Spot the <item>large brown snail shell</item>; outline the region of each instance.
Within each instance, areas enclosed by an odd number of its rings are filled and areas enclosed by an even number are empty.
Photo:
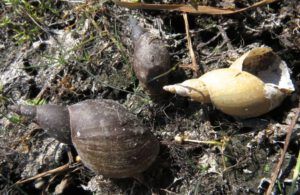
[[[164,43],[159,38],[148,32],[138,25],[136,19],[130,18],[130,23],[132,34],[131,36],[134,44],[133,69],[139,81],[142,86],[149,94],[149,95],[154,97],[165,93],[162,87],[168,83],[168,76],[166,73],[171,69],[170,60],[170,55]]]
[[[178,84],[166,86],[163,88],[167,91],[183,96],[190,97],[192,100],[205,103],[212,103],[217,108],[225,113],[236,117],[249,118],[259,116],[268,112],[278,106],[288,94],[294,90],[286,64],[269,48],[255,48],[245,54],[234,62],[231,67],[227,68],[219,69],[208,72],[197,79],[190,79]]]
[[[15,112],[29,116],[32,116],[39,125],[47,130],[50,135],[54,134],[57,139],[66,143],[71,143],[70,134],[72,139],[72,142],[85,166],[99,174],[112,178],[116,178],[133,177],[146,170],[152,164],[159,152],[159,142],[151,132],[147,128],[143,127],[137,118],[118,103],[111,100],[87,100],[70,106],[66,108],[61,106],[54,105],[32,106],[21,105],[11,107]],[[62,132],[60,128],[64,127]]]
[[[108,177],[115,178],[131,177],[146,170],[154,161],[159,151],[159,143],[152,133],[147,129],[143,127],[135,116],[129,112],[121,105],[109,100],[101,101],[93,100],[89,100],[68,107],[70,113],[70,118],[72,141],[78,153],[85,165],[96,172]],[[85,122],[89,120],[89,124]]]

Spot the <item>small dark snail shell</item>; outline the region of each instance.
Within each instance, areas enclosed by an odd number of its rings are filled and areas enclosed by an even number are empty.
[[[131,37],[133,41],[134,45],[134,51],[133,68],[136,75],[142,86],[149,94],[149,95],[154,97],[165,93],[162,87],[167,84],[169,79],[167,73],[171,69],[170,60],[170,55],[164,43],[159,39],[150,33],[146,31],[140,26],[137,23],[136,19],[130,18],[131,33]]]
[[[125,107],[118,103],[111,100],[88,100],[69,106],[65,109],[62,107],[54,105],[37,106],[35,107],[22,105],[13,108],[13,110],[21,114],[30,115],[37,113],[35,118],[36,122],[41,125],[50,124],[52,129],[48,128],[48,133],[59,129],[55,124],[61,125],[61,118],[65,123],[64,127],[70,127],[72,142],[85,166],[99,174],[112,178],[118,178],[133,177],[146,170],[152,164],[159,152],[159,142],[151,132],[142,126],[136,116],[127,111]],[[47,116],[47,114],[51,114],[56,109],[59,113]],[[46,119],[39,120],[42,115],[38,116],[41,112]]]

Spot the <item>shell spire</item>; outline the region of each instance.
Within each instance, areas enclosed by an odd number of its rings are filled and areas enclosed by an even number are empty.
[[[36,106],[26,105],[12,105],[8,106],[8,109],[20,115],[21,115],[31,118],[29,119],[34,119],[36,118],[37,110]]]
[[[28,117],[35,122],[51,136],[59,141],[67,144],[71,144],[71,140],[69,120],[69,114],[67,108],[63,106],[55,105],[41,105],[37,106],[27,105],[11,105],[13,106],[9,106],[9,109],[14,112],[21,115]]]
[[[209,93],[204,82],[199,79],[191,79],[184,81],[184,82],[172,85],[168,85],[163,87],[164,90],[169,92],[175,94],[186,97],[190,97],[192,100],[204,103],[208,103],[211,102],[209,95]]]

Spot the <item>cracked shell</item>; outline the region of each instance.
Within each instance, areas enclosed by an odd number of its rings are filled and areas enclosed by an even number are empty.
[[[290,78],[289,71],[285,62],[281,60],[279,56],[274,53],[270,48],[263,47],[261,48],[256,48],[243,55],[238,59],[228,68],[219,69],[208,72],[197,79],[190,79],[178,84],[172,85],[164,86],[164,90],[183,96],[190,97],[192,100],[204,103],[211,103],[216,106],[216,108],[229,115],[242,118],[247,118],[256,117],[266,113],[280,105],[280,104],[287,95],[294,91],[294,87]]]

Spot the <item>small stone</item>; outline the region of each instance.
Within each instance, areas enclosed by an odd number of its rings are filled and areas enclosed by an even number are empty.
[[[41,189],[45,184],[45,181],[41,178],[37,179],[34,183],[34,187],[37,189]]]

